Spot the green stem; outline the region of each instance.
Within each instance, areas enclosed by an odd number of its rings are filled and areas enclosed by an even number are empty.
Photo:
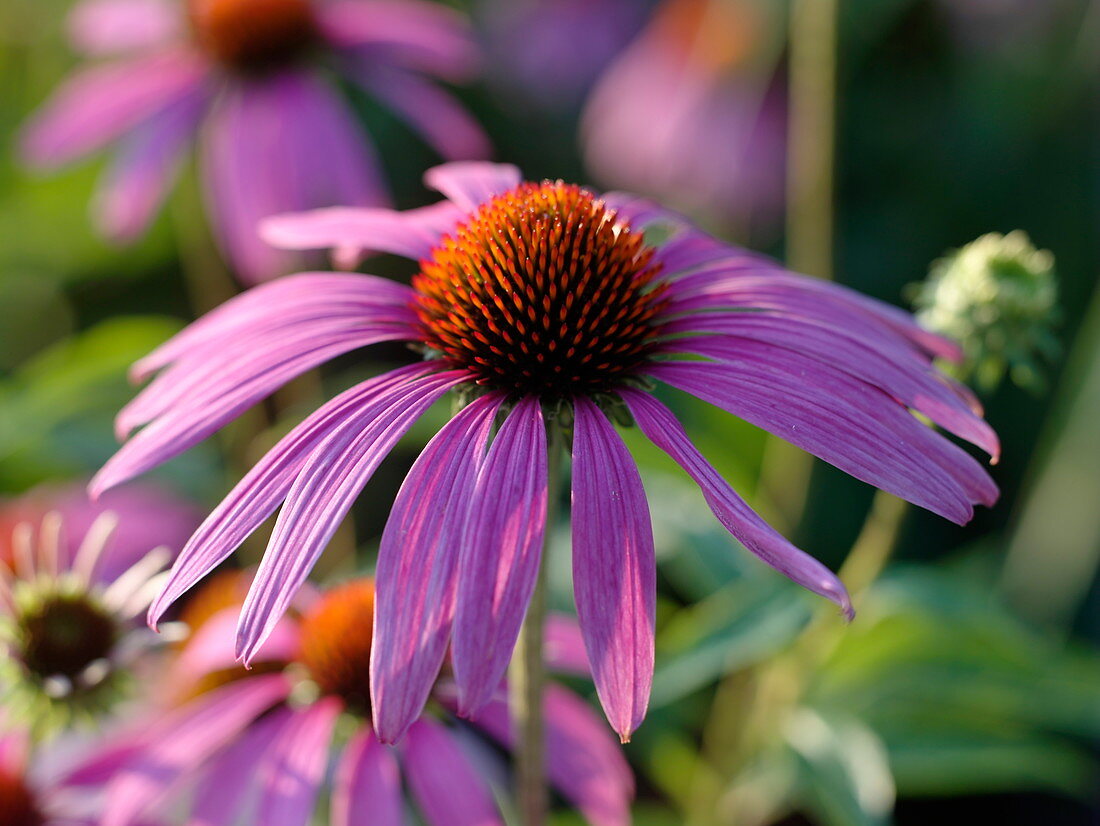
[[[510,708],[516,739],[516,785],[517,801],[523,826],[544,826],[549,806],[549,795],[546,777],[544,720],[542,714],[545,673],[543,654],[543,640],[546,610],[546,561],[560,500],[561,467],[564,450],[559,427],[553,424],[549,435],[546,533],[535,587],[509,667],[510,693]]]

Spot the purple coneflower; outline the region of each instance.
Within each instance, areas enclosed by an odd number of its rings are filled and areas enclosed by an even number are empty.
[[[74,10],[70,25],[76,45],[90,56],[115,58],[79,72],[63,84],[29,126],[24,138],[24,155],[37,166],[54,167],[119,141],[118,151],[99,188],[93,215],[103,233],[117,240],[131,240],[142,232],[166,195],[188,146],[201,134],[200,162],[212,227],[230,262],[247,284],[287,272],[287,256],[258,241],[254,228],[261,218],[279,212],[339,204],[381,206],[388,202],[387,187],[368,140],[331,80],[334,71],[388,105],[446,159],[485,157],[489,149],[483,132],[452,97],[428,78],[458,81],[470,76],[476,58],[466,25],[455,11],[423,0],[85,0]]]
[[[503,825],[487,777],[500,771],[486,741],[510,748],[511,738],[504,686],[500,686],[472,726],[454,719],[454,689],[448,676],[434,680],[432,709],[413,723],[398,750],[380,744],[370,727],[369,675],[374,588],[369,579],[349,581],[318,596],[299,618],[283,620],[262,654],[268,662],[266,673],[246,672],[235,663],[231,642],[236,609],[214,614],[187,644],[172,672],[176,688],[207,684],[212,676],[222,684],[158,718],[137,741],[126,744],[128,755],[106,789],[102,826],[130,826],[177,790],[192,788],[190,823],[241,822],[301,826],[308,823],[322,793],[332,752],[342,746],[331,781],[331,823],[335,826],[404,824],[403,779],[422,817],[430,826]],[[576,694],[551,683],[545,697],[548,766],[551,783],[596,826],[615,826],[628,823],[633,777],[613,738],[590,708]],[[577,644],[548,645],[551,663],[575,661]],[[569,624],[558,621],[556,642],[569,633]]]
[[[10,541],[12,560],[0,564],[0,707],[19,725],[36,734],[48,734],[72,724],[89,721],[108,711],[121,698],[128,673],[140,654],[161,641],[134,620],[145,612],[163,583],[164,569],[173,557],[166,547],[149,550],[116,578],[104,579],[98,569],[109,562],[110,539],[119,519],[113,513],[103,513],[91,524],[70,560],[64,557],[63,519],[56,511],[43,516],[39,529],[27,521],[14,526]]]
[[[420,211],[328,210],[270,220],[266,235],[287,245],[392,252],[421,261],[411,287],[369,275],[306,272],[238,296],[191,326],[134,366],[136,379],[160,374],[117,418],[121,436],[145,425],[100,471],[91,490],[103,491],[187,449],[300,372],[375,341],[403,340],[424,352],[424,360],[360,383],[331,400],[286,435],[239,483],[187,543],[149,617],[154,624],[172,602],[225,559],[282,503],[274,532],[241,615],[237,650],[250,661],[380,462],[418,417],[452,390],[467,402],[428,444],[404,480],[381,538],[371,679],[374,724],[383,741],[394,742],[418,716],[451,640],[459,711],[472,715],[486,702],[502,677],[536,580],[546,526],[549,429],[571,439],[573,575],[577,609],[600,700],[613,726],[625,739],[645,715],[653,664],[655,562],[648,506],[637,469],[612,421],[631,420],[693,478],[720,522],[761,560],[850,613],[849,598],[835,574],[780,536],[744,502],[693,445],[673,412],[651,392],[657,382],[685,391],[781,436],[855,476],[961,524],[971,519],[974,503],[992,504],[998,490],[975,458],[916,418],[915,412],[995,456],[999,446],[972,395],[933,369],[932,357],[959,355],[954,345],[919,328],[908,314],[831,284],[793,274],[761,256],[723,244],[650,202],[557,182],[527,183],[514,166],[468,163],[435,167],[426,177],[448,200]]]

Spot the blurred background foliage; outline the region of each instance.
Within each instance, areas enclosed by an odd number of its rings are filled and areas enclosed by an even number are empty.
[[[1099,819],[1100,601],[1096,565],[1100,552],[1100,303],[1096,295],[1100,209],[1100,2],[1084,0],[841,0],[839,35],[836,268],[838,281],[896,304],[942,255],[985,233],[1022,229],[1057,258],[1061,312],[1055,333],[1062,351],[1037,392],[1005,382],[982,398],[1005,447],[994,473],[1004,498],[964,529],[914,510],[905,514],[894,566],[859,595],[860,616],[850,626],[732,546],[667,460],[637,437],[630,447],[643,461],[661,551],[658,665],[651,716],[627,752],[639,773],[638,823],[813,823],[827,826],[992,821],[1008,824],[1084,824]],[[691,2],[628,0],[465,0],[487,55],[483,82],[456,91],[489,131],[499,159],[517,162],[529,175],[578,179],[602,186],[647,189],[684,209],[719,234],[782,258],[782,221],[771,190],[783,176],[744,176],[745,165],[783,162],[787,8],[781,0]],[[75,61],[64,43],[63,0],[3,0],[0,17],[0,492],[11,497],[47,481],[85,478],[114,450],[110,419],[130,393],[125,368],[219,296],[196,294],[195,270],[213,267],[192,191],[177,192],[151,233],[132,248],[113,248],[95,237],[88,220],[90,194],[102,165],[92,161],[45,179],[21,169],[15,151],[19,125]],[[726,477],[803,547],[839,568],[869,512],[872,490],[828,466],[816,463],[804,514],[786,512],[759,481],[770,447],[760,432],[701,404],[672,399]],[[670,166],[688,162],[698,113],[679,112],[663,88],[608,89],[622,60],[663,60],[661,49],[685,31],[687,48],[702,51],[703,112],[718,118],[721,101],[751,89],[757,105],[732,112],[779,112],[767,132],[734,128],[722,109],[724,192],[691,186],[693,170],[657,176],[631,140],[665,116],[677,119],[664,151]],[[242,466],[308,408],[316,386],[300,386],[275,406],[262,432],[235,429],[170,463],[161,478],[205,505],[216,501]],[[400,207],[426,203],[419,173],[438,159],[391,115],[366,100],[354,100],[378,144]],[[430,423],[425,421],[393,456],[354,516],[361,564],[369,565],[387,504]],[[322,378],[328,390],[377,367],[358,356],[342,360]],[[596,100],[610,100],[632,116],[635,126],[608,133]],[[566,556],[558,552],[552,578],[558,603],[570,605]],[[592,149],[595,131],[617,135],[621,164]],[[725,4],[712,25],[702,34],[688,25]],[[409,275],[384,258],[371,265],[386,275]],[[377,358],[400,360],[398,348]]]

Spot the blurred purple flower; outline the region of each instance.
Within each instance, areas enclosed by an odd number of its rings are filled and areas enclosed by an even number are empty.
[[[47,513],[58,512],[65,529],[59,552],[62,566],[71,564],[82,539],[101,515],[108,512],[115,514],[117,525],[109,537],[95,571],[95,579],[100,582],[111,582],[155,547],[167,547],[174,558],[201,521],[202,515],[197,506],[153,484],[143,483],[125,486],[109,492],[93,502],[82,485],[71,485],[39,488],[16,499],[0,503],[0,561],[11,565],[13,561],[12,530],[23,521],[37,527]]]
[[[71,31],[75,44],[90,56],[113,58],[80,71],[66,81],[28,125],[23,136],[24,156],[37,167],[55,167],[118,141],[116,156],[99,187],[93,213],[101,231],[120,242],[135,239],[146,227],[171,186],[186,150],[197,140],[211,227],[238,276],[248,285],[286,272],[292,261],[257,238],[255,227],[261,218],[278,212],[339,204],[375,206],[388,204],[387,184],[367,137],[333,84],[332,70],[388,105],[446,159],[486,157],[487,137],[459,104],[431,78],[462,81],[472,74],[477,59],[466,23],[455,11],[423,0],[85,0],[72,12]]]
[[[584,108],[581,144],[589,170],[600,182],[658,198],[674,207],[702,216],[715,225],[731,224],[744,236],[749,229],[769,230],[779,221],[784,201],[786,118],[785,90],[776,72],[783,33],[776,9],[756,0],[666,0],[642,34],[619,56],[596,85]]]
[[[152,720],[107,788],[102,826],[130,826],[180,787],[194,787],[189,823],[251,823],[293,825],[309,823],[325,782],[338,721],[343,715],[340,738],[350,735],[331,780],[331,823],[335,826],[404,824],[403,778],[425,821],[432,826],[503,824],[487,778],[497,771],[492,755],[468,748],[464,740],[473,735],[509,748],[513,742],[503,684],[471,726],[454,726],[455,693],[450,678],[433,679],[432,695],[441,710],[414,722],[398,749],[383,746],[371,731],[368,680],[374,595],[370,580],[355,580],[323,593],[301,619],[284,619],[263,651],[266,662],[283,664],[262,674],[245,671],[235,662],[231,640],[237,611],[232,608],[212,617],[185,646],[172,672],[177,685],[201,685],[213,676],[221,685]],[[634,778],[614,741],[592,710],[571,691],[551,682],[545,697],[548,772],[551,783],[596,826],[627,825]],[[575,661],[577,652],[565,652],[565,663]]]
[[[547,108],[564,108],[579,103],[600,73],[637,32],[645,19],[648,3],[637,0],[478,0],[475,16],[484,32],[486,57],[493,70],[487,73],[487,80],[517,93],[517,103],[529,104],[535,102]]]
[[[412,287],[369,275],[311,273],[288,277],[236,298],[201,319],[134,366],[135,379],[160,374],[120,414],[115,425],[123,436],[144,425],[99,472],[90,489],[100,493],[186,450],[302,371],[370,343],[403,340],[425,351],[426,360],[365,381],[328,402],[282,439],[245,477],[190,539],[149,616],[152,622],[284,504],[238,626],[238,651],[246,662],[254,656],[378,464],[419,417],[452,389],[472,399],[429,443],[403,482],[381,540],[372,684],[374,723],[383,741],[394,742],[419,714],[450,639],[461,711],[472,714],[485,702],[503,675],[536,577],[546,525],[548,425],[571,432],[574,584],[578,611],[598,692],[612,725],[625,739],[644,717],[652,674],[655,597],[654,549],[648,507],[637,468],[607,415],[633,420],[696,481],[721,524],[767,564],[850,612],[848,596],[835,574],[780,536],[743,501],[691,443],[674,413],[649,393],[655,379],[697,396],[801,446],[853,475],[961,524],[997,497],[996,487],[975,459],[911,415],[911,410],[995,455],[999,446],[973,395],[932,367],[933,356],[958,357],[956,346],[918,327],[908,314],[830,283],[795,275],[763,257],[720,242],[655,204],[617,193],[602,196],[559,182],[524,183],[513,166],[463,162],[430,169],[426,181],[447,199],[413,211],[333,209],[268,220],[266,237],[293,248],[335,247],[345,259],[366,248],[421,260]]]

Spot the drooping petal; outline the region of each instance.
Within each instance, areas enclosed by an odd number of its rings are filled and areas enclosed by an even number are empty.
[[[211,761],[196,789],[188,826],[231,826],[239,821],[240,812],[255,783],[258,768],[271,747],[293,721],[293,713],[287,708],[277,708],[252,724]]]
[[[802,368],[790,359],[771,359],[764,353],[747,353],[743,361],[718,363],[672,362],[651,366],[650,375],[716,405],[813,453],[849,474],[961,524],[969,521],[973,512],[972,502],[988,498],[992,490],[973,500],[967,489],[979,484],[973,459],[916,420],[908,411],[878,389],[836,371]],[[962,455],[948,456],[953,448]],[[951,471],[943,465],[953,461]]]
[[[624,443],[600,409],[586,398],[575,398],[572,501],[573,573],[577,609],[599,699],[611,724],[625,742],[645,717],[652,679],[654,652],[656,570],[653,538],[647,502],[637,469]]]
[[[102,826],[132,826],[158,802],[185,773],[195,768],[233,739],[260,714],[286,697],[290,683],[281,675],[257,677],[231,684],[169,715],[150,734],[147,748],[108,784],[102,815]]]
[[[194,137],[207,103],[204,92],[196,92],[173,103],[136,128],[122,145],[107,174],[99,186],[93,208],[93,216],[102,234],[118,241],[130,241],[144,231],[162,202],[176,174],[184,152]]]
[[[595,826],[623,826],[630,823],[630,803],[634,793],[633,775],[618,745],[609,734],[605,725],[584,701],[564,687],[552,683],[545,686],[543,704],[546,744],[547,774],[552,784]],[[516,745],[507,703],[497,699],[486,705],[478,714],[474,724],[509,749]]]
[[[426,717],[413,723],[401,744],[405,777],[416,800],[429,826],[505,826],[490,791],[481,777],[459,746],[443,726]]]
[[[294,713],[291,722],[284,727],[269,749],[259,770],[260,799],[255,822],[270,826],[308,826],[327,765],[328,752],[337,718],[342,710],[342,702],[336,697],[325,697]]]
[[[431,368],[423,364],[399,369],[359,384],[330,400],[289,432],[254,466],[205,520],[182,550],[161,593],[149,609],[149,624],[154,627],[173,602],[225,560],[281,503],[310,455],[330,433],[350,419],[368,421],[405,396],[400,392],[406,383],[427,374]]]
[[[66,22],[70,39],[77,49],[90,56],[102,56],[146,49],[164,45],[179,33],[182,21],[179,8],[167,0],[84,0],[73,8]]]
[[[420,0],[332,0],[318,5],[317,12],[322,33],[334,45],[340,48],[369,50],[386,56],[390,61],[455,81],[468,79],[477,67],[479,60],[470,28],[465,18],[454,10],[441,5]]]
[[[499,431],[478,474],[459,559],[458,591],[453,632],[452,658],[461,714],[470,715],[487,702],[503,677],[537,579],[546,527],[547,505],[547,437],[539,399],[526,396],[510,412]]]
[[[354,77],[374,96],[385,103],[446,160],[455,161],[485,158],[491,154],[489,140],[478,123],[449,92],[413,73],[371,60],[352,65]]]
[[[357,826],[368,823],[372,826],[404,826],[405,821],[403,809],[400,771],[394,754],[377,739],[370,727],[364,727],[356,733],[346,747],[336,773],[331,806],[330,826]]]
[[[478,469],[502,396],[494,394],[479,398],[462,410],[430,441],[409,472],[395,500],[381,540],[376,573],[376,597],[370,674],[371,678],[372,720],[382,742],[395,743],[420,713],[442,664],[451,630],[457,579],[457,563],[470,501]]]
[[[283,273],[293,260],[287,254],[267,245],[258,234],[260,220],[275,214],[335,205],[354,206],[384,206],[388,199],[379,168],[366,137],[332,89],[306,71],[291,70],[237,82],[222,95],[209,120],[203,147],[202,165],[208,205],[219,240],[243,281],[251,285]]]
[[[380,411],[373,411],[367,421],[352,417],[335,428],[312,452],[290,489],[243,607],[237,634],[237,653],[247,666],[282,615],[361,490],[396,443],[426,410],[449,390],[468,378],[461,372],[451,371],[422,379]]]
[[[462,209],[470,213],[483,203],[518,186],[522,179],[520,170],[513,165],[474,161],[450,163],[431,168],[423,175],[426,185],[442,194]]]
[[[627,404],[642,432],[655,444],[671,456],[699,485],[708,504],[719,520],[745,547],[767,564],[804,587],[837,603],[850,618],[852,614],[851,601],[842,583],[828,568],[786,540],[749,507],[714,469],[692,443],[672,411],[648,394],[633,390],[621,390],[620,395]]]
[[[221,610],[205,621],[189,638],[186,645],[172,663],[170,685],[175,690],[184,692],[209,675],[228,669],[239,668],[233,644],[239,609],[234,606]],[[261,652],[263,660],[269,662],[290,663],[299,651],[300,632],[297,623],[284,620],[277,625],[267,640]]]
[[[22,152],[29,162],[41,167],[55,167],[97,150],[173,102],[189,95],[203,82],[207,70],[199,56],[188,51],[172,50],[127,59],[83,70],[65,81],[26,126],[22,136]]]

